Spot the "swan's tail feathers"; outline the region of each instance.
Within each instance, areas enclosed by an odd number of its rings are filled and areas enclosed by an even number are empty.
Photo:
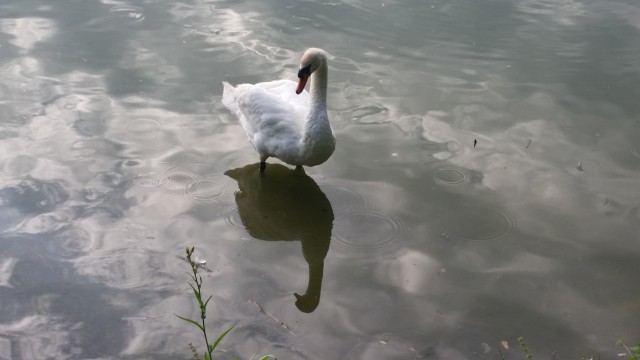
[[[237,106],[235,102],[235,92],[236,88],[227,82],[223,80],[223,92],[222,101],[223,105],[231,111],[235,116],[239,112]]]

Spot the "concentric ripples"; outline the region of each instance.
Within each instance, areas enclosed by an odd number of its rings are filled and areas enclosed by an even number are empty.
[[[397,250],[401,245],[403,234],[407,229],[406,224],[401,220],[374,210],[368,210],[364,211],[349,211],[338,214],[334,221],[333,236],[334,246],[342,248],[336,252],[342,255],[348,254],[350,256],[365,256],[369,257],[377,255],[385,255],[390,254]]]
[[[334,184],[324,184],[320,181],[320,185],[323,192],[331,202],[334,212],[338,212],[342,210],[364,209],[369,207],[369,201],[364,195],[357,191],[348,187]]]
[[[470,182],[469,181],[469,177],[466,172],[460,169],[452,168],[441,168],[436,170],[433,176],[435,182],[439,184],[448,185],[458,185]]]
[[[198,161],[184,161],[186,160],[180,156],[183,154],[176,154],[175,158],[167,159],[161,162],[161,166],[168,171],[178,171],[191,173],[195,174],[199,174],[201,176],[218,173],[222,172],[219,170],[220,166],[215,163],[204,162]]]
[[[129,180],[131,183],[139,187],[146,188],[158,188],[164,186],[168,180],[165,174],[161,173],[153,172],[147,172],[145,173],[141,173],[134,176]]]
[[[151,171],[141,172],[135,175],[129,177],[123,176],[117,173],[106,173],[101,175],[103,181],[110,184],[114,187],[121,183],[129,183],[141,188],[152,189],[182,194],[191,200],[197,203],[204,203],[219,202],[223,203],[232,202],[234,190],[229,178],[221,174],[207,174],[200,176],[196,173],[185,171],[177,171],[176,167],[157,171]]]
[[[231,200],[233,192],[232,188],[229,184],[225,176],[207,176],[206,178],[200,179],[190,183],[185,187],[185,192],[188,197],[197,202],[206,202],[226,200]]]
[[[135,136],[143,134],[147,135],[161,132],[163,124],[160,120],[149,118],[134,118],[124,124],[122,128],[131,136]]]
[[[198,181],[198,177],[194,174],[188,173],[171,173],[165,175],[165,179],[162,182],[163,186],[166,190],[186,193],[188,185],[197,181]]]
[[[149,146],[157,145],[159,140],[167,140],[167,134],[164,129],[164,124],[161,119],[168,115],[159,110],[151,110],[143,112],[116,112],[105,116],[102,121],[109,126],[110,131],[112,131],[114,140],[121,140],[125,138],[129,140],[134,140],[142,145],[149,144]],[[162,144],[167,145],[168,141]]]
[[[441,218],[441,224],[447,237],[455,239],[459,239],[467,241],[489,241],[503,238],[511,232],[516,226],[514,218],[505,210],[499,208],[479,206],[463,206],[458,208],[452,209],[443,214]]]

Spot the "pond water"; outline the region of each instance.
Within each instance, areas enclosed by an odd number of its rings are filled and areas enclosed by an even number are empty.
[[[221,344],[218,357],[248,359],[254,354],[275,354],[281,359],[521,359],[517,338],[522,336],[536,359],[619,358],[618,336],[630,344],[640,340],[640,60],[640,5],[630,0],[408,0],[264,1],[4,0],[0,8],[0,359],[186,359],[192,356],[188,344],[203,348],[199,332],[173,314],[197,318],[199,313],[188,280],[184,249],[192,245],[207,267],[201,270],[205,294],[213,294],[207,323],[213,335],[237,323]],[[327,162],[300,174],[270,158],[265,178],[257,177],[258,157],[236,120],[221,103],[222,80],[233,84],[295,78],[301,53],[313,45],[329,52],[329,115],[337,136],[337,150]]]

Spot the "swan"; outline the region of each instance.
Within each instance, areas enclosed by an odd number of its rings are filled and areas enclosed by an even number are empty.
[[[223,82],[223,91],[222,102],[239,120],[251,143],[259,154],[260,160],[260,174],[265,172],[267,158],[274,157],[298,168],[305,166],[314,166],[324,163],[332,154],[335,148],[335,133],[330,124],[327,113],[326,106],[328,68],[327,63],[327,52],[318,48],[310,48],[305,51],[301,59],[298,74],[298,84],[290,80],[279,80],[254,84],[241,84],[234,87],[227,82]],[[304,90],[308,79],[310,83],[310,92]]]

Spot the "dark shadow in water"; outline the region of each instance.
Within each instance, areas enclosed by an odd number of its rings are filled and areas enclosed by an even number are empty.
[[[238,182],[239,190],[234,194],[241,220],[250,235],[257,239],[272,241],[301,241],[303,255],[309,266],[309,276],[307,288],[304,294],[295,294],[297,307],[301,312],[309,313],[315,310],[319,304],[325,257],[329,248],[334,216],[331,204],[316,182],[301,170],[292,170],[280,164],[269,164],[263,176],[259,171],[259,164],[258,163],[228,171],[224,173]]]

